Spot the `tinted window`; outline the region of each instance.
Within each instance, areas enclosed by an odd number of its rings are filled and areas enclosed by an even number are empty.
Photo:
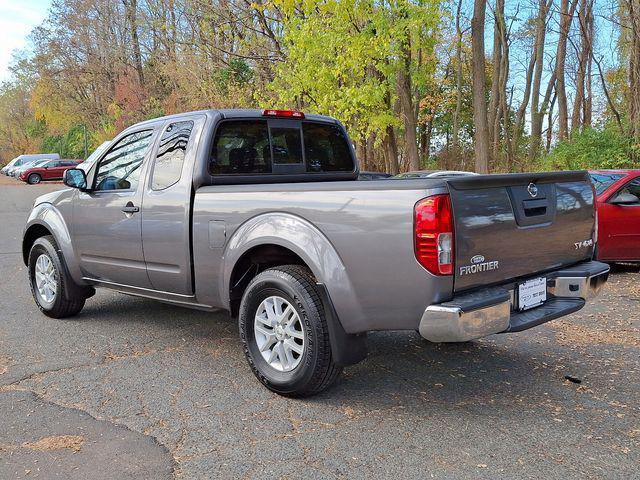
[[[590,174],[591,180],[594,185],[596,190],[596,194],[599,195],[612,185],[624,176],[620,174],[598,174]]]
[[[620,191],[620,193],[626,193],[631,194],[639,198],[640,200],[640,179],[635,179],[624,186]],[[636,203],[632,205],[639,204],[640,204],[640,202],[636,202]]]
[[[267,121],[241,121],[225,122],[220,125],[217,132],[211,164],[211,173],[216,174],[242,174],[271,173],[271,157]]]
[[[96,175],[95,186],[95,190],[106,190],[135,189],[138,185],[140,173],[145,155],[149,146],[153,131],[147,130],[128,135],[115,144],[100,162]]]
[[[185,121],[171,124],[165,129],[162,135],[158,149],[153,173],[152,186],[152,190],[162,190],[176,183],[180,179],[186,151],[190,136],[194,125],[192,121]]]
[[[273,152],[273,162],[276,164],[301,164],[303,160],[302,157],[302,149],[301,136],[299,128],[272,128],[270,129]]]
[[[259,120],[225,121],[218,127],[211,160],[211,174],[248,174],[273,173],[272,165],[291,165],[293,172],[300,173],[294,168],[304,168],[311,173],[334,172],[351,172],[355,168],[347,139],[340,128],[334,125],[302,122],[302,131],[296,127],[273,126],[269,129],[267,121]],[[286,173],[281,166],[276,173]]]
[[[313,123],[303,123],[304,147],[305,148],[306,168],[308,172],[346,172],[353,171],[354,167],[353,161],[347,140],[339,126]]]

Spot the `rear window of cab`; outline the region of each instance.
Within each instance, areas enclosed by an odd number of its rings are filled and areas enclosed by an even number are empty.
[[[217,129],[210,161],[210,172],[214,175],[290,174],[340,172],[351,172],[356,168],[346,136],[338,125],[309,121],[275,120],[224,120]]]

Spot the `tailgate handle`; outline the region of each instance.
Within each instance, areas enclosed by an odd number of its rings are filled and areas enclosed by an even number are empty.
[[[531,200],[523,200],[523,208],[525,216],[528,217],[539,216],[546,215],[548,206],[548,202],[547,199],[535,199]]]

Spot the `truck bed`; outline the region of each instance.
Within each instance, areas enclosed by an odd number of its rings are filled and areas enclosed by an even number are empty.
[[[292,249],[286,238],[299,238],[303,246],[297,254],[325,257],[324,272],[314,272],[318,278],[331,278],[325,284],[347,333],[384,329],[415,329],[426,306],[448,300],[456,293],[506,282],[591,259],[594,217],[592,189],[584,171],[548,174],[491,175],[444,179],[426,179],[234,185],[215,185],[200,187],[195,194],[193,213],[194,267],[197,285],[215,285],[206,301],[223,305],[227,286],[218,280],[244,237],[252,234],[254,228],[272,229],[272,242]],[[413,211],[417,202],[425,197],[446,193],[450,194],[454,213],[456,254],[454,275],[433,275],[417,262],[414,253]],[[526,192],[532,182],[539,189],[536,199]],[[323,239],[319,244],[311,234],[305,239],[307,228]]]

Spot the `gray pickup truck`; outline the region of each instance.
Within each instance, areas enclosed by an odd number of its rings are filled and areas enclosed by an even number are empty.
[[[79,313],[96,286],[202,310],[225,309],[238,318],[240,335],[250,367],[265,387],[287,396],[313,395],[331,384],[343,368],[366,357],[366,332],[376,330],[415,330],[432,342],[463,342],[496,333],[518,332],[581,309],[606,283],[609,266],[591,260],[597,236],[593,190],[586,172],[459,176],[394,180],[357,181],[358,165],[344,127],[333,118],[292,111],[210,110],[159,118],[132,126],[118,135],[94,163],[64,172],[66,189],[37,198],[24,230],[23,253],[35,302],[44,314],[57,319]]]

